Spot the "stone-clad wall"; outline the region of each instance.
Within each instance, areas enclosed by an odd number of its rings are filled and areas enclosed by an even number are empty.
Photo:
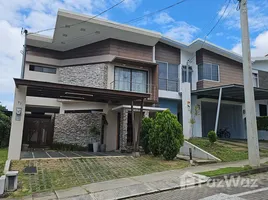
[[[90,87],[103,88],[107,88],[108,72],[108,68],[107,64],[103,63],[104,64],[92,64],[88,65],[76,66],[65,67],[59,68],[59,83],[69,84],[74,85]]]
[[[90,141],[91,136],[89,132],[92,127],[95,126],[101,131],[102,113],[68,113],[64,114],[56,114],[55,121],[54,132],[53,143],[77,144],[77,145],[81,146],[86,147]]]

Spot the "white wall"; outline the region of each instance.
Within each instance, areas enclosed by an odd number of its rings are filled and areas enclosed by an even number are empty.
[[[268,100],[257,100],[255,101],[256,107],[256,116],[260,116],[259,108],[259,104],[262,104],[267,105],[267,114],[268,112]]]
[[[28,96],[26,98],[26,104],[29,105],[44,107],[60,107],[61,103],[56,99],[50,98],[32,97]]]
[[[265,60],[261,61],[257,61],[253,62],[252,67],[254,69],[268,72],[268,60],[264,61]]]
[[[46,73],[42,72],[30,71],[29,68],[30,64],[28,63],[26,63],[25,66],[25,71],[24,78],[26,79],[39,81],[54,82],[58,82],[58,71],[57,69],[56,74]],[[53,66],[48,66],[48,64],[47,67],[55,67]],[[46,65],[39,65],[42,66],[46,66]]]

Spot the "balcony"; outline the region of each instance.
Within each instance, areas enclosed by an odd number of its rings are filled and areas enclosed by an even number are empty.
[[[158,101],[158,89],[156,85],[150,84],[137,83],[133,82],[125,81],[118,81],[116,80],[110,83],[110,89],[124,91],[130,92],[145,93],[149,93],[150,95],[149,99],[147,100]]]
[[[174,92],[179,92],[180,90],[180,84],[179,80],[171,80],[167,79],[159,78],[159,90],[162,90]]]

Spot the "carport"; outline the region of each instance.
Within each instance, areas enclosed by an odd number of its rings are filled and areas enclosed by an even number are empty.
[[[60,99],[64,99],[86,101],[109,103],[120,105],[121,104],[133,104],[134,101],[140,104],[140,112],[143,113],[143,107],[144,99],[150,98],[150,94],[146,93],[131,92],[125,91],[121,91],[101,88],[85,87],[81,86],[49,82],[28,80],[24,79],[14,79],[16,85],[13,112],[12,119],[12,123],[10,135],[9,149],[8,154],[8,159],[16,160],[20,159],[22,142],[24,124],[26,101],[26,96],[40,97]],[[139,122],[138,131],[140,131],[141,121],[141,116]],[[132,112],[134,113],[132,105]]]
[[[213,130],[216,132],[221,128],[229,128],[231,133],[231,137],[241,139],[246,139],[245,123],[245,119],[243,117],[245,110],[243,110],[244,98],[244,85],[239,85],[233,84],[231,85],[227,85],[209,88],[193,91],[191,94],[197,96],[198,99],[205,99],[209,101],[202,101],[201,105],[202,125],[202,136],[206,136],[209,130]],[[268,99],[268,89],[260,88],[254,88],[255,100],[259,100]],[[224,101],[224,103],[221,102]]]

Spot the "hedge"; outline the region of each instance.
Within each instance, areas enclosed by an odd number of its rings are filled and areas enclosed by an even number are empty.
[[[264,130],[268,131],[268,116],[260,116],[262,117],[257,117],[257,126],[258,130]]]

